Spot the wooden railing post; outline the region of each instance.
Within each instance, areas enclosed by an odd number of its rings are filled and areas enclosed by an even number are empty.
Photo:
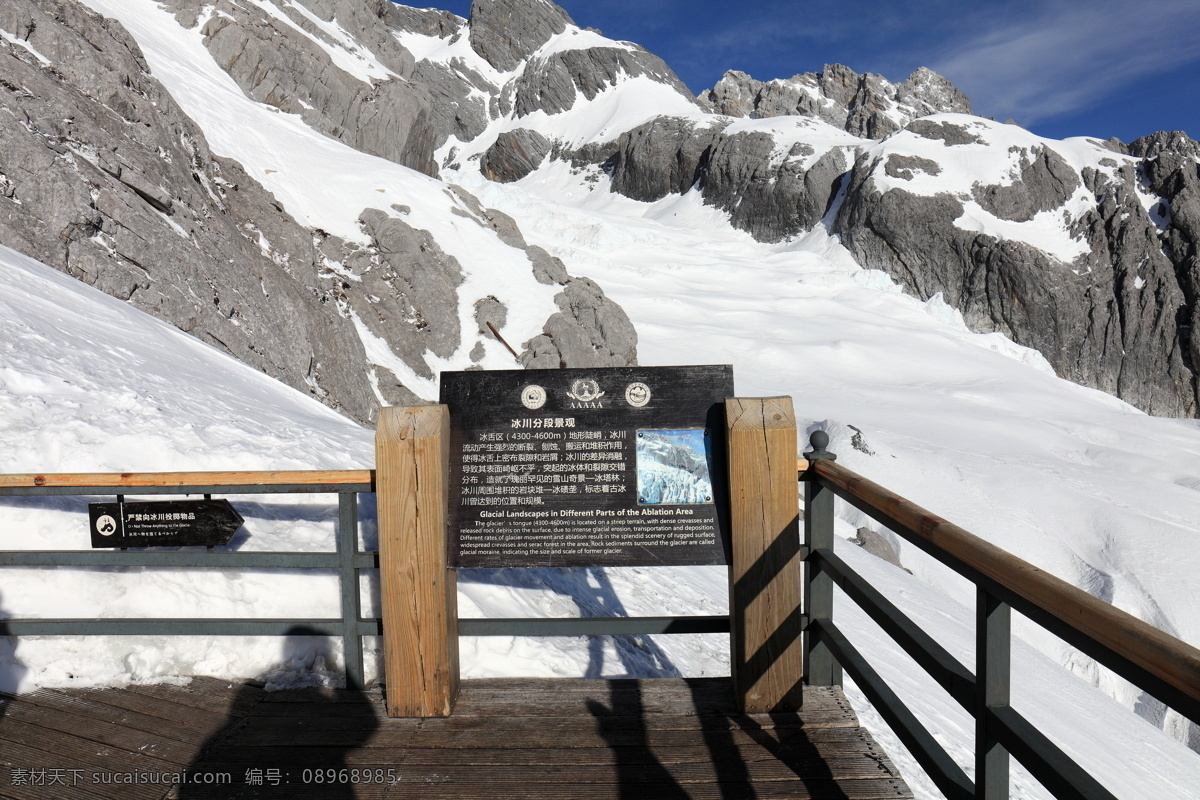
[[[820,637],[821,623],[833,620],[833,582],[831,577],[808,561],[805,565],[806,610],[810,627],[806,635],[807,678],[810,685],[827,685],[840,686],[842,682],[842,670],[832,653]],[[805,509],[804,542],[810,553],[820,550],[832,551],[834,546],[834,506],[835,496],[833,490],[816,480],[807,480],[805,484]],[[811,451],[804,453],[810,464],[822,460],[836,460],[836,455],[826,450],[829,440],[827,432],[816,430],[810,437]]]
[[[439,717],[451,714],[458,689],[459,677],[456,592],[456,576],[447,561],[447,542],[449,415],[446,405],[381,408],[376,432],[376,483],[384,650],[385,702],[389,717]]]
[[[796,423],[790,396],[767,398],[732,398],[726,400],[730,495],[731,556],[730,575],[731,670],[735,702],[740,710],[748,713],[795,710],[801,708],[803,675],[800,552],[798,524],[798,486],[796,478]]]

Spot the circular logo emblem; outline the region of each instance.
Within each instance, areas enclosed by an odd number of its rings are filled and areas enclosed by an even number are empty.
[[[104,536],[109,536],[116,532],[116,521],[111,515],[101,515],[96,522],[96,528],[97,532]]]
[[[604,392],[600,391],[597,381],[589,379],[579,379],[572,383],[571,390],[567,393],[569,397],[580,402],[592,402],[604,396]]]
[[[625,392],[625,398],[629,405],[640,408],[646,405],[649,401],[651,397],[651,390],[645,383],[639,382],[634,382],[627,386]]]
[[[543,387],[536,385],[528,385],[521,391],[521,402],[526,408],[535,409],[541,408],[545,404],[547,397],[546,393]]]

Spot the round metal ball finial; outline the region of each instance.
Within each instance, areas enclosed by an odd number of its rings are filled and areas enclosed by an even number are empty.
[[[823,430],[819,429],[812,432],[809,437],[809,440],[812,450],[804,453],[804,457],[810,461],[819,460],[836,460],[837,456],[826,449],[830,441],[828,433]]]

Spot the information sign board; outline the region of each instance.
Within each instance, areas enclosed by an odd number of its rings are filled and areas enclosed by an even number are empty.
[[[728,505],[724,432],[724,399],[734,396],[732,366],[709,366],[446,372],[441,375],[441,399],[450,412],[450,562],[455,567],[677,565],[727,563]]]
[[[244,520],[226,499],[209,500],[116,502],[88,504],[92,548],[175,546],[201,545],[208,546],[222,546],[227,544]]]

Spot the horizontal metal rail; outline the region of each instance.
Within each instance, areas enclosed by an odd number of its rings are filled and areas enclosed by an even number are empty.
[[[813,624],[809,632],[825,644],[843,669],[847,672],[927,773],[941,792],[950,800],[970,800],[975,797],[975,785],[928,730],[830,620]]]
[[[973,712],[976,698],[976,682],[973,673],[968,669],[907,616],[839,558],[830,551],[818,550],[813,555],[815,565],[832,576],[834,583],[841,588],[946,691],[967,710]]]
[[[1200,721],[1200,651],[1060,580],[839,465],[814,434],[811,467],[800,479],[842,498],[975,583],[978,591],[975,675],[832,551],[833,509],[827,498],[806,508],[806,528],[813,546],[808,560],[809,592],[821,596],[810,600],[813,609],[830,605],[832,585],[838,585],[943,688],[976,719],[976,783],[971,782],[826,614],[809,625],[809,645],[815,656],[826,651],[848,672],[948,798],[988,800],[1009,796],[1008,754],[1016,757],[1055,797],[1095,800],[1114,800],[1114,795],[1009,704],[1010,660],[1009,607],[1014,608],[1190,718]],[[824,668],[816,682],[837,682],[836,674]]]
[[[730,633],[730,623],[728,615],[714,616],[597,617],[564,618],[459,618],[458,633],[465,636],[571,636]]]
[[[85,567],[89,568],[140,567],[282,569],[339,569],[342,565],[341,556],[336,553],[316,552],[187,550],[175,551],[132,548],[125,551],[94,550],[58,551],[0,551],[0,566],[41,567]],[[353,557],[353,566],[357,569],[379,568],[379,555],[373,552],[358,552]]]
[[[114,473],[0,475],[0,496],[105,495],[146,495],[277,494],[281,493],[338,494],[338,508],[334,552],[322,553],[139,548],[122,550],[0,551],[0,566],[96,568],[147,567],[240,569],[323,569],[337,572],[341,619],[264,619],[242,618],[214,619],[0,619],[0,634],[24,636],[49,635],[189,635],[222,636],[289,635],[328,635],[342,639],[347,687],[361,687],[365,680],[361,636],[381,634],[381,621],[360,618],[358,569],[379,568],[379,554],[358,551],[357,494],[374,491],[374,473],[368,470],[343,471]]]
[[[936,681],[966,710],[974,715],[977,711],[976,678],[970,671],[836,555],[821,549],[813,555],[820,568],[830,573],[837,584]],[[1111,794],[1047,737],[1010,706],[989,711],[1000,733],[999,740],[1057,798],[1090,798],[1094,800],[1115,800]],[[842,661],[847,671],[862,685],[855,668]],[[830,645],[836,656],[839,647],[850,647],[849,642]],[[897,725],[912,717],[897,718]],[[875,680],[879,677],[873,674],[865,680]],[[888,702],[901,703],[897,698]]]
[[[6,635],[27,636],[66,635],[160,636],[167,635],[223,636],[280,636],[294,633],[297,628],[302,626],[308,635],[342,636],[346,626],[341,619],[288,619],[222,618],[201,619],[191,618],[124,619],[118,618],[78,619],[26,619],[16,620],[0,619],[0,627]],[[379,635],[383,629],[378,619],[361,619],[350,625],[356,636]]]
[[[1047,789],[1059,800],[1116,800],[1116,796],[1106,789],[1022,715],[1011,707],[1001,707],[991,711],[1000,742]]]
[[[1200,650],[1034,566],[832,461],[814,461],[811,472],[841,497],[936,558],[988,590],[1020,612],[1200,725]]]
[[[343,619],[261,619],[245,618],[205,619],[0,619],[0,629],[5,635],[28,636],[59,635],[156,635],[255,636],[293,634],[299,625],[312,635],[342,636],[345,645],[348,686],[363,684],[361,636],[382,635],[382,620],[359,618],[357,570],[380,567],[379,553],[357,551],[357,521],[353,496],[374,491],[374,470],[335,471],[105,473],[0,475],[0,496],[177,495],[224,494],[338,493],[339,497],[337,552],[234,551],[222,550],[131,548],[127,550],[0,551],[0,567],[35,567],[112,568],[129,567],[251,569],[338,569]],[[576,636],[729,633],[729,616],[459,619],[458,634],[466,636]]]

